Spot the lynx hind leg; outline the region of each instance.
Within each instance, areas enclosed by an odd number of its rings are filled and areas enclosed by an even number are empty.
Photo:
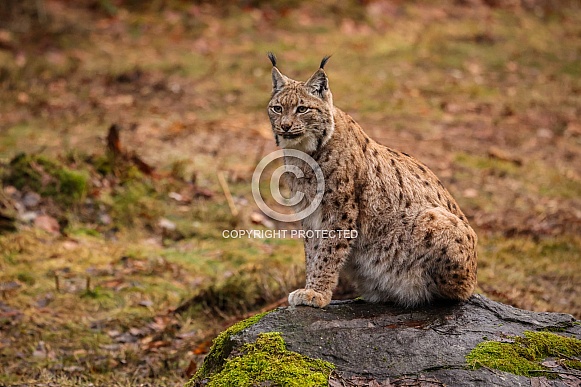
[[[477,239],[476,235],[470,226],[455,215],[444,209],[434,208],[424,212],[417,220],[414,238],[420,250],[423,250],[423,256],[427,259],[425,268],[431,279],[434,297],[455,300],[466,300],[471,296],[476,285],[477,259],[476,245]]]

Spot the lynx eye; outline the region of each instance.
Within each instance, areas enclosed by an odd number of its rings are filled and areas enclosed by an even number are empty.
[[[278,114],[282,113],[283,109],[282,107],[278,105],[275,105],[271,107],[272,111]]]
[[[304,106],[298,106],[296,110],[298,114],[299,113],[304,113],[308,111],[309,109],[308,107]]]

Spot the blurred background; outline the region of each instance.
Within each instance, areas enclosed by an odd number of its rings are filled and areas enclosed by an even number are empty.
[[[304,281],[302,240],[287,238],[224,239],[222,230],[290,228],[266,218],[253,202],[250,183],[253,170],[263,156],[276,149],[265,111],[271,89],[269,50],[278,54],[280,71],[293,78],[306,81],[326,54],[334,55],[326,67],[335,104],[354,117],[376,141],[418,157],[434,171],[454,195],[479,235],[479,293],[520,308],[571,313],[581,319],[581,3],[572,0],[308,1],[51,0],[4,0],[0,5],[0,281],[0,385],[181,385],[197,369],[215,334],[239,319],[285,303],[286,294]],[[348,284],[341,284],[338,296],[355,297]]]

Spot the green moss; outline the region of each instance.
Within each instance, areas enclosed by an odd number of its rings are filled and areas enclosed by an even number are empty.
[[[518,340],[522,347],[524,348],[528,347],[531,355],[538,359],[551,356],[558,357],[563,357],[567,358],[575,356],[581,356],[581,340],[575,338],[567,337],[548,332],[532,332],[528,331],[524,332],[525,338],[519,338]]]
[[[577,370],[581,370],[581,361],[579,360],[565,360],[561,363],[564,365],[568,368],[576,369]]]
[[[513,343],[504,343],[493,341],[486,341],[479,344],[465,357],[469,367],[478,368],[483,366],[497,369],[518,375],[531,376],[538,376],[543,373],[538,371],[548,369],[541,364],[544,358],[552,357],[569,359],[573,357],[581,356],[581,340],[563,336],[548,332],[537,332],[525,331],[523,337],[515,337]],[[546,377],[553,377],[556,375],[546,373]]]
[[[39,155],[29,155],[22,153],[12,159],[9,165],[8,172],[3,179],[4,183],[13,185],[19,189],[28,188],[44,196],[52,197],[60,203],[66,205],[77,203],[85,196],[87,191],[89,178],[87,173],[72,170],[55,161]]]
[[[501,370],[519,375],[528,375],[530,371],[540,369],[537,363],[531,361],[521,356],[515,348],[514,344],[510,343],[503,343],[491,341],[487,341],[477,345],[466,358],[467,362],[471,367],[476,368],[484,366]]]
[[[202,366],[186,386],[194,386],[195,381],[204,379],[214,372],[221,370],[225,362],[225,358],[232,348],[231,337],[236,334],[261,320],[268,312],[263,312],[265,313],[258,314],[233,325],[221,333],[213,340],[213,344],[210,351],[206,357]]]
[[[121,224],[130,226],[135,225],[136,221],[143,221],[147,219],[154,219],[161,214],[160,205],[154,198],[155,194],[154,189],[143,182],[135,180],[126,182],[123,186],[116,187],[115,191],[111,199],[111,216]]]
[[[18,281],[22,282],[28,285],[34,285],[36,281],[35,277],[29,272],[28,271],[26,272],[22,272],[18,273],[16,279],[17,277]]]
[[[221,371],[211,376],[206,387],[239,386],[254,386],[264,382],[270,382],[274,385],[303,387],[304,386],[327,386],[330,372],[335,368],[333,364],[322,360],[309,358],[298,353],[287,350],[283,338],[279,332],[261,333],[255,342],[246,344],[241,349],[242,355],[227,360]]]

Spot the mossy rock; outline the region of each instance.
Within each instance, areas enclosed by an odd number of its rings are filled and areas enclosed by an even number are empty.
[[[232,351],[233,345],[231,337],[262,319],[268,312],[258,314],[247,319],[239,322],[233,325],[221,333],[213,340],[213,344],[209,353],[206,357],[202,366],[195,374],[190,383],[195,380],[201,380],[221,369],[226,361],[225,357]],[[197,384],[191,384],[192,386]]]
[[[564,378],[577,377],[580,357],[581,324],[570,315],[555,313],[540,313],[522,310],[492,301],[477,294],[465,303],[439,303],[408,309],[389,304],[372,304],[361,301],[334,301],[324,309],[306,307],[280,308],[251,322],[246,321],[219,336],[203,366],[188,386],[232,386],[236,385],[277,386],[293,385],[284,378],[289,371],[278,364],[298,364],[290,359],[305,359],[301,370],[309,369],[320,360],[326,361],[315,371],[327,376],[313,381],[311,385],[430,385],[469,386],[500,386],[531,385],[533,379],[545,386],[563,386]],[[293,374],[301,385],[307,385],[299,372]],[[485,356],[502,360],[495,364],[484,360]],[[545,360],[553,361],[549,370],[543,366]],[[272,373],[265,375],[267,367],[272,367]]]
[[[268,332],[259,334],[254,342],[246,343],[233,352],[233,346],[232,336],[254,324],[269,312],[252,317],[232,326],[218,336],[214,341],[210,352],[206,358],[202,367],[186,385],[186,387],[203,386],[212,387],[233,386],[246,386],[265,385],[297,387],[310,386],[327,386],[329,375],[335,367],[332,363],[317,359],[313,359],[295,352],[287,350],[284,340],[280,332]]]
[[[89,177],[88,173],[81,171],[74,171],[58,162],[43,156],[20,153],[11,160],[2,179],[4,184],[9,184],[14,186],[20,190],[27,189],[34,191],[45,197],[51,197],[58,203],[65,206],[75,204],[81,201],[85,196],[87,192],[89,184]]]

